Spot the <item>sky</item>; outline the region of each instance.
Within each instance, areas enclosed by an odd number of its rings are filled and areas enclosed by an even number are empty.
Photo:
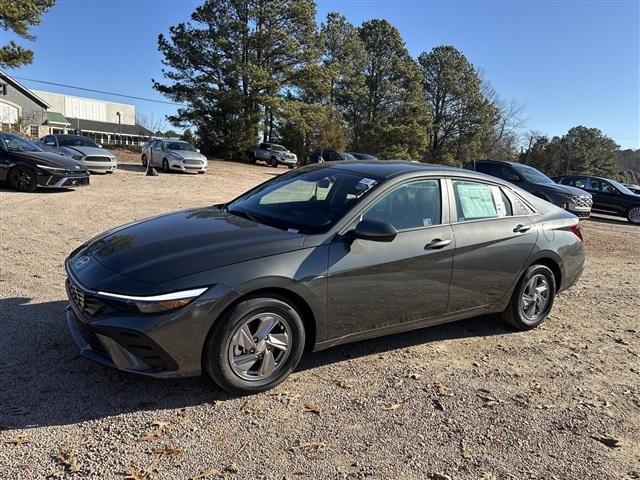
[[[317,0],[317,21],[321,23],[329,11],[338,11],[356,25],[371,18],[384,18],[397,27],[413,57],[442,44],[454,45],[482,72],[502,99],[516,99],[525,106],[525,131],[536,130],[551,136],[561,135],[575,125],[599,128],[624,148],[640,148],[640,0],[570,1],[531,1],[321,0]],[[200,2],[189,0],[58,0],[56,5],[43,16],[41,25],[34,28],[35,42],[21,42],[35,51],[34,64],[7,71],[31,88],[134,104],[136,111],[157,122],[176,109],[171,105],[101,95],[27,81],[23,78],[66,84],[165,101],[152,87],[151,79],[162,79],[162,58],[157,49],[157,34],[167,33],[170,26],[189,19],[189,15]],[[0,32],[1,45],[14,38],[10,33]]]

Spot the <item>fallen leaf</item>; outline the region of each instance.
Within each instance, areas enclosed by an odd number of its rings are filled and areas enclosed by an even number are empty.
[[[22,444],[29,443],[28,437],[24,435],[17,435],[19,436],[12,437],[4,441],[5,444],[20,445]]]
[[[285,392],[276,392],[271,394],[271,397],[272,396],[285,400],[287,405],[291,405],[292,403],[296,403],[300,400],[301,396],[300,394],[295,394],[288,391],[283,391]]]
[[[152,449],[151,452],[155,454],[166,455],[176,455],[182,453],[182,448],[178,447],[174,447],[169,445],[164,445],[163,447],[157,448]]]
[[[198,480],[216,477],[220,476],[221,474],[219,470],[212,468],[206,468],[204,469],[199,471],[199,473],[194,476],[189,479],[191,480]]]
[[[125,475],[124,480],[152,480],[152,475],[155,469],[155,465],[151,465],[145,468],[139,468],[132,465],[123,472],[121,472]]]
[[[484,472],[481,478],[483,480],[497,480],[497,478],[493,473],[489,472]]]
[[[338,381],[337,384],[340,388],[345,389],[352,389],[353,387],[353,385],[347,382],[343,381]]]
[[[598,441],[602,443],[606,446],[610,448],[621,448],[620,441],[617,439],[611,437],[605,436],[591,436],[591,438]]]
[[[453,394],[448,387],[444,386],[443,384],[439,382],[434,382],[436,383],[427,384],[425,390],[430,390],[437,394],[437,395],[442,396],[452,397],[454,395]]]
[[[388,411],[393,411],[398,409],[406,402],[402,402],[394,404],[393,404],[389,406],[381,408],[383,409],[381,410]]]
[[[307,443],[300,443],[299,445],[291,447],[290,450],[301,450],[306,453],[313,452],[318,452],[323,451],[326,447],[326,442],[309,442]]]
[[[321,410],[320,406],[314,403],[307,403],[309,404],[305,404],[305,411],[308,412],[316,414],[319,416],[321,415]]]
[[[70,473],[74,473],[79,471],[83,465],[77,459],[77,457],[73,454],[71,450],[67,450],[59,449],[57,454],[56,459],[60,465],[64,467],[64,469]]]
[[[146,432],[141,435],[138,440],[140,442],[148,442],[160,437],[165,433],[166,427],[170,424],[167,422],[156,421],[151,424],[152,428],[149,432]]]

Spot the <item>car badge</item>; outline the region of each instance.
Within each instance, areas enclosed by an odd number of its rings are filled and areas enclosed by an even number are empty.
[[[90,256],[83,256],[74,262],[74,268],[78,270],[83,268],[88,264],[90,260]]]
[[[79,169],[81,167],[77,165],[76,164],[75,169]]]

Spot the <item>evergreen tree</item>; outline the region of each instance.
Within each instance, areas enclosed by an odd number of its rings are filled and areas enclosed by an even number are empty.
[[[39,24],[41,16],[50,8],[55,4],[55,0],[0,0],[0,28],[4,31],[11,31],[21,38],[32,41],[36,39],[30,32],[30,27]],[[0,67],[16,68],[29,63],[33,62],[33,51],[19,45],[15,41],[10,41],[9,43],[0,47]]]

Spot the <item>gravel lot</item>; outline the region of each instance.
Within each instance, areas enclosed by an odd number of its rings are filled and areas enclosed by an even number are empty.
[[[92,176],[90,188],[72,191],[21,194],[0,188],[0,479],[57,477],[76,478],[186,479],[191,478],[269,479],[397,478],[402,479],[607,479],[640,478],[640,229],[615,218],[597,217],[584,223],[590,265],[578,285],[558,298],[550,319],[539,330],[514,334],[491,316],[308,354],[292,377],[273,391],[247,398],[233,398],[216,391],[206,379],[155,381],[120,374],[79,357],[64,322],[63,259],[84,240],[112,226],[157,213],[223,201],[285,169],[211,161],[207,175],[164,174],[147,179],[136,165],[124,163],[114,175]]]

